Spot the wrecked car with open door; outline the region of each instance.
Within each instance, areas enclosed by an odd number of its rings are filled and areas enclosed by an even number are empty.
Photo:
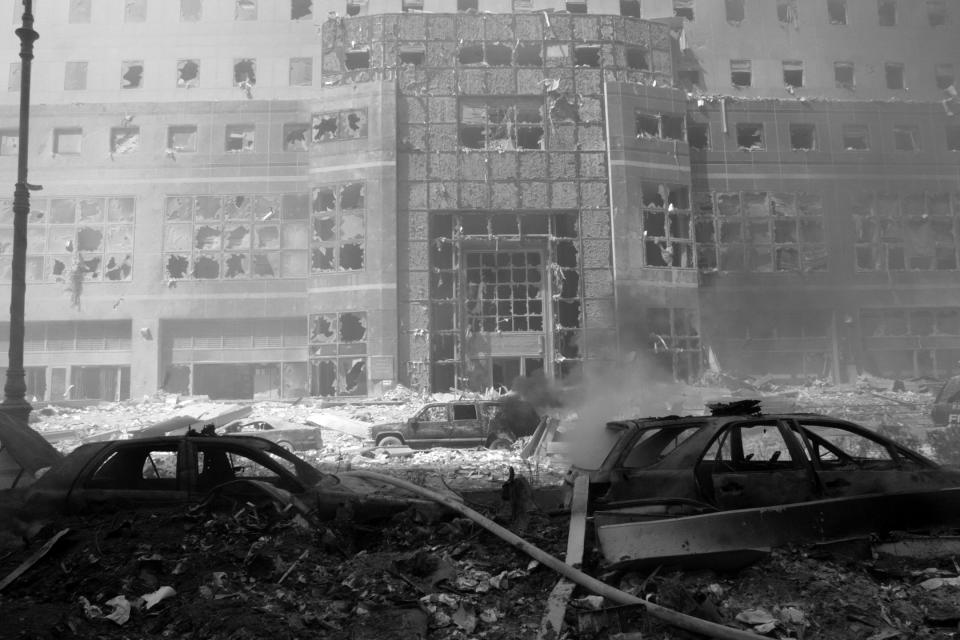
[[[569,483],[578,472],[589,475],[589,502],[606,557],[612,561],[636,551],[635,538],[653,521],[676,520],[664,540],[682,540],[688,532],[676,522],[687,521],[697,531],[713,531],[721,538],[730,538],[730,530],[721,531],[710,522],[722,520],[717,514],[735,513],[736,527],[749,522],[760,546],[824,535],[838,535],[946,523],[951,519],[948,507],[960,501],[960,471],[943,467],[890,439],[851,422],[813,414],[761,414],[749,411],[726,414],[722,409],[712,416],[654,418],[619,421],[606,424],[607,455],[594,455],[594,467],[573,469]],[[812,519],[818,529],[804,532],[803,525]],[[766,530],[777,517],[783,519],[775,530]],[[651,553],[649,536],[645,553]]]
[[[363,504],[365,516],[389,515],[423,501],[410,499],[390,488],[349,474],[326,474],[273,442],[252,436],[210,436],[189,435],[91,443],[80,446],[39,479],[25,494],[23,512],[29,516],[136,508],[199,502],[212,491],[229,485],[231,495],[241,499],[246,495],[255,498],[268,494],[272,498],[295,497],[320,517],[332,517],[337,510],[349,504]]]

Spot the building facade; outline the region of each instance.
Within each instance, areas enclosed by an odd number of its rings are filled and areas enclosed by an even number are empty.
[[[625,360],[655,361],[664,376],[692,380],[708,362],[744,374],[844,379],[859,370],[895,376],[944,375],[960,358],[960,108],[952,88],[960,54],[960,8],[948,2],[697,0],[378,0],[329,2],[242,0],[38,0],[29,147],[31,193],[25,357],[29,395],[45,400],[136,397],[159,389],[231,399],[369,395],[398,382],[425,389],[508,387],[518,375],[574,378]],[[8,91],[0,96],[0,170],[10,176],[10,197],[0,200],[0,250],[8,283],[19,98],[18,43],[12,34],[0,51],[9,64]],[[14,29],[20,4],[7,0]]]

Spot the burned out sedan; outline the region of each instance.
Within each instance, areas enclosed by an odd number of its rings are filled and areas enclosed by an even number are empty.
[[[321,428],[278,419],[258,420],[237,420],[229,423],[218,429],[218,433],[226,435],[253,435],[276,443],[280,446],[290,451],[300,451],[321,449],[323,445]]]
[[[24,497],[24,511],[36,515],[125,509],[199,502],[213,490],[229,486],[233,495],[243,496],[244,492],[261,497],[265,494],[278,499],[293,496],[325,518],[344,505],[361,503],[365,509],[360,518],[388,515],[418,503],[385,486],[346,473],[326,474],[275,443],[253,436],[208,436],[192,435],[98,442],[81,445],[29,487]]]
[[[589,474],[591,505],[600,510],[634,507],[638,513],[649,507],[650,512],[684,514],[771,506],[861,495],[919,491],[960,486],[960,471],[944,468],[916,452],[866,428],[847,421],[814,414],[728,415],[636,419],[607,423],[603,439],[605,445],[596,450],[593,460],[574,461],[576,472]]]

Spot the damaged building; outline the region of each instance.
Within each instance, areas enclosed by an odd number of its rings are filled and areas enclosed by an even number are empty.
[[[26,354],[28,396],[46,400],[130,397],[163,390],[223,398],[375,395],[397,382],[431,391],[509,386],[518,375],[571,379],[625,358],[657,362],[666,378],[694,379],[709,365],[748,375],[845,380],[862,371],[889,376],[946,375],[960,359],[960,296],[955,285],[960,257],[960,107],[955,88],[960,18],[943,2],[635,0],[338,0],[127,2],[103,5],[38,2],[29,154],[33,191],[28,233]],[[9,69],[8,91],[0,96],[0,163],[13,177],[18,150],[19,59],[14,40],[1,49]],[[13,189],[0,203],[1,276],[10,283]],[[19,21],[21,4],[7,0],[9,17]],[[49,43],[84,42],[83,51]],[[217,48],[191,45],[216,36]]]

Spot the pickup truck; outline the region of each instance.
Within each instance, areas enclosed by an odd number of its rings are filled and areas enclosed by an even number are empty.
[[[370,437],[377,446],[386,447],[404,446],[415,449],[425,449],[433,447],[473,447],[482,446],[495,449],[509,448],[517,438],[532,435],[540,421],[540,417],[532,405],[516,396],[506,396],[495,400],[462,400],[430,403],[423,407],[413,416],[405,421],[376,424],[370,428]]]

